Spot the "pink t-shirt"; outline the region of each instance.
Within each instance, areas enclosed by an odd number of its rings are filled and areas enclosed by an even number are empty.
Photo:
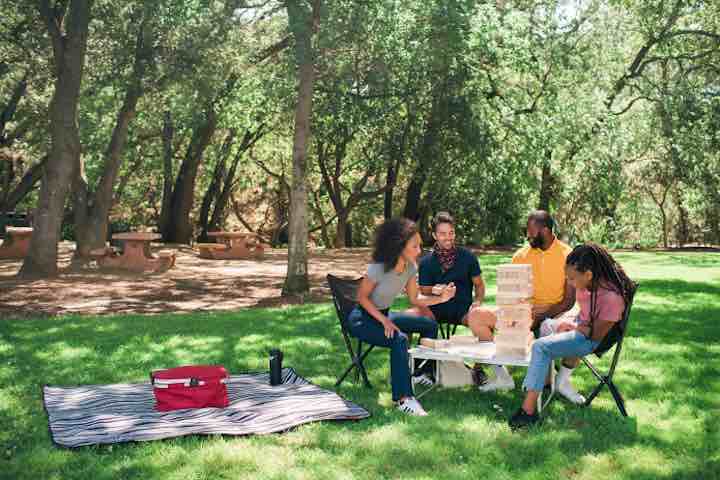
[[[611,290],[600,287],[597,292],[596,319],[600,321],[617,322],[621,321],[625,306],[624,298],[619,294]],[[580,307],[579,322],[580,325],[589,325],[590,321],[591,301],[591,294],[589,290],[585,289],[578,289],[576,292],[576,299]]]

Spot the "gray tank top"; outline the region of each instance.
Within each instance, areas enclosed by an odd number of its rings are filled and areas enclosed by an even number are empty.
[[[409,263],[406,266],[404,272],[398,273],[393,269],[387,272],[385,272],[383,263],[373,263],[368,265],[366,277],[376,284],[370,295],[370,299],[377,308],[381,310],[388,309],[392,304],[395,299],[402,291],[411,277],[417,274],[417,266]]]

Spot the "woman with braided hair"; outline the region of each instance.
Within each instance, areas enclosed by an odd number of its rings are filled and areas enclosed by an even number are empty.
[[[539,416],[536,411],[537,400],[544,386],[546,375],[553,359],[562,358],[581,357],[592,353],[616,323],[621,320],[629,297],[634,288],[634,284],[625,273],[623,269],[603,247],[593,243],[587,243],[575,247],[567,257],[565,271],[568,282],[576,289],[576,299],[580,308],[580,314],[572,321],[562,322],[554,328],[555,333],[536,340],[533,345],[531,358],[524,384],[527,393],[521,408],[510,418],[509,425],[514,429],[529,426],[539,421]]]

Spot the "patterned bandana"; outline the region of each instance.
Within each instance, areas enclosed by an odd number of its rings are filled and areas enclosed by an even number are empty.
[[[455,245],[449,249],[445,249],[441,248],[437,242],[436,242],[433,248],[433,252],[437,257],[439,261],[444,272],[446,272],[453,267],[458,255],[458,251]]]

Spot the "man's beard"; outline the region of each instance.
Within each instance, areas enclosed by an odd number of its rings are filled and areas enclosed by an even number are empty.
[[[537,236],[531,237],[528,238],[529,243],[532,248],[541,248],[543,244],[543,239],[542,235],[538,234]]]
[[[448,250],[454,249],[455,245],[454,241],[447,241],[445,242],[438,242],[438,245],[442,248]]]

